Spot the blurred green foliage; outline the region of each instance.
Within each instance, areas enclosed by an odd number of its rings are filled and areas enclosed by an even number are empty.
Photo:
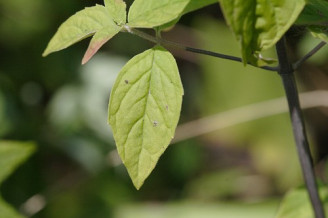
[[[35,149],[35,145],[32,143],[25,143],[9,141],[0,141],[0,170],[1,168],[0,175],[0,184],[23,162],[33,153]],[[18,218],[22,217],[16,212],[5,202],[3,200],[0,195],[0,207],[1,217],[12,218]]]
[[[303,218],[314,217],[314,214],[306,188],[303,186],[294,189],[288,192],[282,201],[278,212],[277,213],[276,218]],[[318,189],[320,197],[324,206],[324,210],[327,215],[328,209],[328,190],[326,186],[321,184]]]
[[[34,141],[39,145],[35,155],[6,180],[1,187],[2,198],[26,216],[48,218],[119,217],[164,217],[193,217],[242,217],[271,217],[276,213],[277,199],[290,188],[302,182],[288,115],[283,114],[243,123],[171,145],[160,160],[155,170],[139,192],[134,189],[126,171],[118,159],[110,128],[107,124],[107,107],[110,90],[118,72],[128,59],[150,47],[150,43],[128,34],[121,34],[103,47],[87,65],[81,67],[80,63],[88,40],[46,58],[40,57],[50,38],[62,22],[77,11],[102,1],[74,1],[60,0],[56,1],[36,0],[27,4],[23,0],[0,1],[0,138],[5,139]],[[283,96],[283,90],[278,75],[248,66],[244,68],[241,64],[198,55],[191,55],[185,52],[173,51],[177,57],[185,91],[181,123],[246,105]],[[239,56],[238,44],[224,23],[217,6],[212,6],[183,17],[180,23],[166,37],[170,39],[193,46]],[[328,152],[324,145],[327,140],[327,110],[323,107],[306,111],[306,119],[316,157],[321,157],[317,170],[326,183],[326,163],[324,158]],[[304,65],[298,75],[302,90],[327,89],[327,63],[323,61],[326,56],[324,52],[316,56],[324,59]],[[296,58],[305,53],[313,42],[312,38],[303,38],[302,29],[289,32],[290,52]],[[307,78],[305,71],[317,73]],[[275,57],[273,50],[265,56]],[[244,202],[263,202],[249,204]]]

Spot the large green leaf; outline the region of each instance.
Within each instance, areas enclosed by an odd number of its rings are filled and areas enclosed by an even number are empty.
[[[298,18],[296,22],[296,24],[305,25],[327,25],[328,19],[328,1],[324,0],[308,0],[306,5],[304,9]]]
[[[169,144],[174,135],[175,129],[179,119],[182,100],[183,90],[177,66],[173,57],[168,51],[161,47],[155,47],[132,58],[125,66],[119,74],[111,93],[109,108],[109,122],[112,127],[119,155],[124,163],[133,182],[136,188],[140,188],[155,166],[158,160]]]
[[[9,141],[0,141],[0,184],[23,162],[33,153],[35,149],[35,145],[32,143],[13,142]],[[0,196],[0,213],[1,217],[12,218],[21,218],[22,216],[20,215],[11,208],[11,206],[4,202]]]
[[[306,0],[248,0],[220,0],[221,6],[227,22],[240,42],[242,49],[242,55],[244,63],[249,62],[256,65],[258,64],[259,53],[273,46],[279,40],[295,21],[304,7]]]
[[[217,0],[190,0],[188,4],[184,9],[182,13],[181,12],[180,16],[188,13],[199,9],[212,4],[217,3]]]
[[[281,203],[280,207],[276,216],[276,218],[314,218],[313,208],[312,208],[307,190],[303,187],[291,191],[285,196]],[[322,185],[319,189],[319,194],[324,206],[325,213],[328,214],[328,191],[327,187],[323,186]]]
[[[120,31],[122,27],[125,23],[125,4],[120,0],[106,0],[106,7],[99,5],[87,8],[78,12],[72,16],[62,24],[59,28],[56,33],[50,41],[46,49],[43,54],[45,56],[51,53],[64,49],[77,42],[81,40],[90,36],[94,35],[84,56],[82,62],[82,64],[86,63],[98,50],[101,46]]]
[[[128,15],[128,24],[130,27],[151,28],[162,25],[171,21],[179,17],[187,5],[191,0],[135,0],[131,6]]]

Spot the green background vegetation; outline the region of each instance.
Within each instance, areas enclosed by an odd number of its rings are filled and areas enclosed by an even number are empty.
[[[127,60],[153,45],[129,34],[121,34],[110,41],[84,67],[80,64],[89,39],[61,52],[42,59],[41,55],[50,38],[61,23],[71,15],[87,6],[93,6],[96,1],[33,0],[27,4],[22,0],[0,1],[0,137],[5,140],[32,141],[37,145],[35,153],[2,184],[1,191],[3,199],[25,215],[35,217],[54,218],[115,217],[119,218],[142,217],[274,217],[283,194],[291,188],[303,184],[288,116],[286,113],[235,125],[207,134],[172,144],[161,158],[157,166],[140,191],[135,190],[123,165],[119,162],[110,128],[107,124],[107,107],[110,90],[118,73]],[[177,59],[185,91],[180,124],[206,116],[284,96],[279,75],[250,67],[244,68],[242,64],[193,54],[176,50],[171,50]],[[210,6],[182,18],[181,22],[172,31],[162,34],[164,38],[194,47],[203,48],[233,55],[241,56],[238,44],[225,24],[218,6]],[[327,109],[322,106],[304,111],[317,165],[316,169],[322,181],[326,183],[327,125]],[[327,66],[327,49],[323,49],[297,72],[299,87],[303,91],[328,89]],[[292,57],[297,59],[319,41],[308,36],[302,27],[292,29],[287,35]],[[274,50],[267,54],[274,58]]]

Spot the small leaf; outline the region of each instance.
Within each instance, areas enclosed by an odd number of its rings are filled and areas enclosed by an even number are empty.
[[[130,27],[151,28],[162,25],[171,21],[179,17],[179,16],[184,9],[186,7],[190,0],[135,0],[131,6],[129,11],[128,18],[128,24]]]
[[[309,26],[308,28],[311,34],[316,38],[318,38],[327,43],[328,43],[328,28],[323,26]]]
[[[195,11],[204,7],[219,2],[216,0],[190,0],[190,2],[188,4],[180,14],[179,17],[172,21],[161,26],[160,25],[160,30],[162,30],[166,29],[175,25],[183,15],[189,13],[193,11]]]
[[[293,24],[301,12],[305,5],[306,0],[272,0],[268,1],[258,0],[247,1],[243,0],[220,0],[221,6],[227,22],[236,36],[238,41],[241,43],[242,52],[242,56],[244,63],[250,62],[255,65],[259,64],[256,54],[275,45],[277,42]]]
[[[306,5],[304,9],[296,21],[296,24],[303,25],[327,25],[328,21],[328,2],[325,0],[308,0]]]
[[[276,218],[310,218],[315,217],[313,211],[313,209],[310,202],[309,196],[305,187],[301,187],[293,190],[288,193],[287,194],[282,201],[280,207],[276,216]],[[324,208],[326,214],[328,214],[328,191],[327,187],[323,186],[319,186],[319,194],[323,204]]]
[[[182,100],[183,90],[177,66],[174,58],[168,51],[161,47],[155,47],[136,56],[130,60],[120,72],[111,93],[109,108],[109,122],[112,127],[119,155],[124,163],[133,182],[136,188],[139,189],[154,168],[159,158],[165,150],[173,137],[180,114]]]
[[[123,7],[123,5],[119,5],[105,6],[97,5],[93,7],[86,8],[78,12],[67,20],[61,25],[56,33],[50,41],[46,49],[43,54],[44,57],[49,54],[63,49],[68,47],[73,44],[83,39],[95,34],[89,45],[82,62],[83,64],[87,62],[98,50],[101,46],[120,31],[122,27],[117,25],[115,22],[115,20],[122,21],[122,13],[116,13],[111,15],[109,11],[113,10],[112,7]],[[108,3],[121,2],[119,1],[108,1]],[[117,16],[116,15],[121,17],[116,17],[114,20],[113,16]]]

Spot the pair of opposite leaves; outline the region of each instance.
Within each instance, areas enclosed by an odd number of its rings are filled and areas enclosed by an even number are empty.
[[[109,122],[112,127],[119,154],[128,171],[133,182],[138,190],[155,166],[160,156],[165,150],[173,137],[180,113],[183,91],[176,62],[171,54],[161,46],[156,46],[131,59],[121,71],[112,90],[109,107]],[[105,6],[97,5],[78,12],[63,23],[49,43],[43,54],[45,56],[53,52],[61,50],[83,39],[93,35],[92,39],[82,61],[84,65],[98,50],[101,46],[123,29],[163,27],[173,25],[184,14],[216,2],[218,0],[135,0],[131,6],[128,15],[126,15],[126,6],[123,0],[104,0]],[[262,3],[258,0],[251,1],[237,0],[221,0],[221,5],[228,23],[241,43],[244,62],[251,60],[254,52],[274,45],[294,21],[303,8],[305,0],[273,0],[269,3]],[[270,16],[276,16],[274,20],[279,21],[272,24]],[[281,15],[288,10],[292,16]],[[125,23],[128,16],[128,24]],[[240,19],[244,17],[251,19]]]

